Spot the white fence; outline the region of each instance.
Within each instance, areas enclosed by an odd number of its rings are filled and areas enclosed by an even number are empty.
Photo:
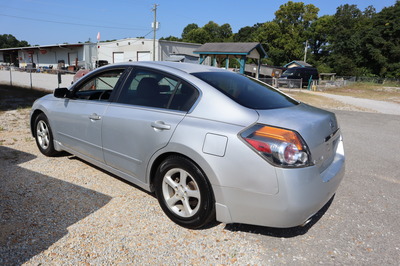
[[[15,86],[19,86],[31,88],[38,88],[46,90],[51,91],[58,87],[66,87],[70,86],[73,79],[73,74],[61,74],[61,84],[58,83],[58,74],[41,73],[21,71],[17,68],[9,68],[7,69],[0,70],[0,84],[10,85]]]

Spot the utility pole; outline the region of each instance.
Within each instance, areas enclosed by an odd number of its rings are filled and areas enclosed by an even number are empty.
[[[153,61],[157,61],[155,59],[156,50],[155,48],[156,34],[156,30],[158,29],[157,14],[157,10],[158,4],[154,4],[152,11],[154,12],[154,16],[153,27]]]
[[[304,52],[304,62],[306,62],[307,52],[308,44],[308,40],[306,40],[306,42]]]

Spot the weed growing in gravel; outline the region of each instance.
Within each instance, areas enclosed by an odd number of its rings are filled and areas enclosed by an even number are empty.
[[[33,140],[33,138],[31,137],[25,137],[25,142],[32,142]]]
[[[1,125],[0,127],[0,132],[3,131],[4,131],[4,129]]]

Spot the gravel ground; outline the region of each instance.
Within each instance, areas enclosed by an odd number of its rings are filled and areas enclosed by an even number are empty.
[[[368,109],[373,111],[374,112],[387,114],[400,115],[400,104],[399,104],[392,102],[388,102],[368,99],[364,99],[347,96],[337,95],[326,93],[311,92],[307,92],[312,93],[321,96],[333,99],[340,102],[358,107],[363,108],[368,108]]]
[[[188,230],[180,227],[169,220],[163,213],[154,196],[142,190],[92,166],[70,155],[53,158],[48,158],[40,154],[33,139],[30,135],[28,125],[29,109],[18,109],[0,112],[1,137],[0,156],[0,194],[0,265],[18,265],[24,263],[28,265],[51,264],[131,264],[230,264],[234,263],[245,264],[258,264],[265,260],[259,241],[245,236],[247,232],[237,232],[226,230],[224,224],[213,224],[209,229],[199,230]]]
[[[319,92],[310,91],[305,89],[300,90],[296,89],[289,89],[281,88],[282,91],[291,95],[295,98],[302,94],[306,94],[314,96],[318,98],[318,100],[311,103],[321,108],[328,109],[342,110],[351,111],[356,111],[376,113],[389,114],[396,115],[400,115],[400,104],[395,102],[390,102],[368,99],[359,98],[348,96]],[[319,98],[326,98],[330,100],[319,100]],[[400,89],[400,88],[392,88],[395,89]]]
[[[54,158],[48,158],[40,154],[29,131],[29,109],[17,107],[25,105],[16,98],[3,98],[0,105],[0,265],[83,265],[126,264],[161,265],[182,264],[241,265],[250,264],[265,265],[286,264],[294,265],[327,264],[372,264],[380,262],[395,264],[399,261],[398,227],[388,228],[371,220],[372,227],[365,227],[369,222],[368,209],[361,213],[356,202],[350,203],[352,195],[343,187],[330,207],[326,206],[309,225],[285,230],[236,224],[230,225],[215,223],[202,230],[190,230],[177,226],[164,215],[154,196],[120,179],[90,165],[69,154]],[[398,206],[398,196],[394,202],[388,201],[384,208]],[[392,189],[396,191],[399,181],[392,175]],[[384,241],[376,247],[370,243],[378,237]],[[352,228],[343,227],[349,217]],[[397,212],[387,218],[398,220]],[[345,180],[350,186],[355,181]],[[359,216],[368,219],[360,222]]]

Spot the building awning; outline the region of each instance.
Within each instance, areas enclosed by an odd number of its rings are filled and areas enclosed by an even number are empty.
[[[212,65],[218,65],[225,61],[225,67],[228,68],[229,63],[229,59],[233,58],[239,61],[240,67],[240,73],[244,74],[245,70],[245,65],[248,58],[258,61],[257,63],[258,67],[257,76],[258,78],[259,71],[259,67],[261,64],[261,59],[267,57],[267,55],[261,44],[252,42],[247,43],[208,43],[204,44],[193,52],[200,55],[200,64],[202,64],[207,56],[212,58]]]
[[[252,43],[208,43],[204,44],[193,52],[196,54],[205,55],[232,55],[245,56],[249,58],[259,59],[260,58],[265,58],[267,55],[265,51],[260,43],[250,42]],[[253,52],[256,51],[256,53]]]

